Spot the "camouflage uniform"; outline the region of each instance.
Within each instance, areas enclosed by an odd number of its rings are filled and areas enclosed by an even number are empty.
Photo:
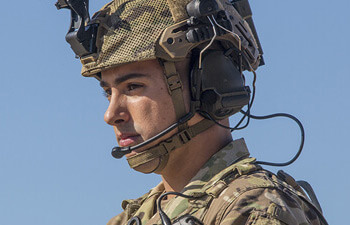
[[[193,199],[187,199],[178,196],[166,201],[162,202],[162,208],[172,221],[185,214],[189,214],[201,220],[205,225],[214,224],[291,224],[323,224],[319,218],[314,207],[303,193],[297,191],[291,186],[270,172],[263,169],[255,163],[255,159],[249,157],[249,153],[246,147],[244,140],[240,139],[232,142],[215,154],[201,169],[197,174],[181,192],[194,197]],[[161,194],[164,193],[164,185],[160,183],[148,193],[141,197],[135,200],[127,200],[123,201],[122,206],[125,211],[110,220],[107,225],[117,225],[126,224],[131,217],[138,216],[141,220],[143,225],[158,224],[162,224],[159,216],[156,210],[156,201]]]
[[[175,197],[163,203],[163,209],[172,221],[186,214],[190,214],[202,221],[205,225],[212,224],[325,224],[323,217],[300,189],[296,190],[290,185],[280,179],[275,175],[256,164],[254,158],[249,158],[249,153],[242,139],[231,143],[216,153],[201,169],[197,174],[181,192],[194,198],[189,199],[181,197]],[[96,34],[96,45],[97,51],[81,57],[81,61],[83,65],[82,72],[83,76],[93,76],[100,80],[100,72],[128,63],[153,59],[160,59],[164,65],[164,74],[173,103],[178,121],[187,114],[183,100],[181,81],[174,62],[184,60],[189,51],[205,41],[195,44],[187,42],[185,48],[173,49],[165,46],[171,45],[175,42],[185,46],[180,37],[165,39],[169,27],[181,24],[187,24],[188,15],[185,9],[190,0],[113,0],[93,16],[91,24],[99,24],[99,28]],[[143,225],[150,224],[161,224],[156,205],[156,201],[164,191],[164,185],[161,183],[139,199],[122,201],[123,212],[109,221],[108,225],[125,225],[132,217],[136,216],[141,219]],[[141,164],[146,162],[152,157],[163,157],[161,161],[166,163],[165,156],[171,151],[181,146],[198,134],[211,127],[200,123],[201,126],[185,128],[181,126],[181,132],[167,143],[177,143],[171,146],[170,150],[156,147],[143,152],[148,154],[143,158],[138,158]],[[239,33],[249,38],[244,38],[238,37],[239,41],[236,48],[245,53],[252,47],[251,56],[254,62],[249,62],[249,70],[255,70],[260,61],[257,47],[253,48],[256,44],[256,40],[249,37],[253,35],[249,25],[243,26],[250,17],[244,18],[237,16],[230,19],[239,21],[242,27]],[[231,4],[224,0],[218,1],[231,16],[238,14]],[[233,43],[237,43],[236,36],[226,33],[227,40]],[[173,29],[174,34],[184,32],[180,29]]]

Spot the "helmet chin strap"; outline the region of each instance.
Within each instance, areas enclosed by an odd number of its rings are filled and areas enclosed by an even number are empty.
[[[170,137],[164,140],[155,146],[151,147],[147,149],[142,152],[130,157],[127,159],[130,167],[140,172],[145,173],[159,172],[163,170],[167,163],[169,158],[169,154],[174,150],[183,146],[184,145],[197,135],[201,133],[211,127],[215,123],[211,121],[204,118],[203,120],[189,127],[187,122],[178,126],[178,132]],[[186,114],[186,110],[184,101],[183,96],[183,88],[181,80],[179,75],[176,70],[175,62],[165,61],[166,62],[161,62],[164,68],[165,79],[168,89],[170,95],[175,109],[176,119],[178,121]],[[158,162],[153,169],[149,169],[149,168],[146,164],[156,160],[157,158]]]
[[[167,163],[169,158],[169,154],[174,150],[179,148],[183,146],[191,140],[197,135],[201,133],[209,128],[215,124],[212,120],[204,119],[199,122],[189,127],[182,131],[180,131],[168,138],[161,142],[155,146],[151,147],[144,151],[136,155],[132,156],[127,159],[130,167],[140,172],[145,173],[159,172],[163,170]],[[151,169],[147,166],[142,166],[156,159],[159,159],[155,167]]]

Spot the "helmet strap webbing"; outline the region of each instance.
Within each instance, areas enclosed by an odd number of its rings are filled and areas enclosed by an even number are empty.
[[[197,135],[201,133],[209,128],[215,124],[212,120],[204,119],[199,122],[189,127],[187,122],[178,126],[178,132],[156,145],[142,152],[130,157],[127,159],[130,167],[140,172],[146,173],[159,172],[163,170],[166,165],[168,161],[170,152],[174,150],[183,146]],[[164,69],[164,73],[165,81],[167,85],[169,94],[171,96],[175,111],[176,119],[178,121],[184,117],[187,113],[183,96],[183,87],[180,76],[176,69],[175,62],[169,61],[163,61],[159,60]],[[159,160],[157,166],[150,171],[146,171],[142,166],[156,159]]]
[[[127,159],[130,167],[140,172],[147,173],[158,172],[163,170],[169,158],[169,153],[174,150],[181,147],[191,140],[197,135],[201,133],[209,128],[215,124],[212,120],[204,119],[199,122],[191,126],[186,128],[185,130],[179,131],[175,134],[165,140],[161,142],[157,145],[148,149],[147,150],[130,157]],[[147,163],[159,157],[158,165],[153,170],[149,171],[143,171],[142,168],[138,168],[138,167]]]
[[[168,91],[172,99],[173,104],[175,109],[176,119],[178,121],[184,116],[185,116],[187,112],[186,111],[185,104],[183,96],[183,87],[180,76],[177,71],[176,69],[175,62],[167,61],[160,62],[163,63],[165,79],[168,89]],[[188,127],[187,123],[183,123],[185,124],[179,126],[179,131],[186,129]]]

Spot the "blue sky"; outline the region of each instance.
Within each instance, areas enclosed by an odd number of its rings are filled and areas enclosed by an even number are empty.
[[[140,196],[161,181],[157,175],[144,175],[131,170],[125,160],[117,160],[111,157],[110,150],[116,144],[113,131],[102,119],[107,103],[96,80],[81,77],[79,64],[64,38],[69,26],[69,10],[57,11],[54,5],[55,1],[40,1],[3,2],[0,11],[1,42],[0,61],[1,67],[0,98],[0,224],[13,225],[21,224],[34,225],[71,225],[82,224],[89,225],[104,224],[113,216],[121,211],[121,200]],[[305,147],[300,159],[292,165],[283,169],[298,179],[305,179],[313,185],[330,224],[343,224],[346,219],[350,185],[348,171],[350,172],[348,144],[350,123],[348,117],[350,106],[348,87],[350,76],[348,55],[350,51],[349,42],[350,2],[346,0],[333,1],[317,0],[302,1],[250,0],[256,25],[265,54],[266,65],[258,69],[257,94],[252,113],[259,115],[281,112],[291,113],[302,121],[306,131]],[[233,133],[234,138],[244,137],[252,154],[260,160],[285,161],[293,156],[298,147],[300,135],[297,125],[287,119],[280,118],[264,121],[252,121],[247,129]],[[95,11],[108,1],[95,1],[91,3],[91,11]],[[237,117],[231,117],[232,124],[236,121]],[[279,169],[267,167],[275,172]]]

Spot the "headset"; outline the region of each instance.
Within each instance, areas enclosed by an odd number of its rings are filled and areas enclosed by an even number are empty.
[[[190,19],[170,27],[165,30],[159,40],[160,50],[165,52],[164,57],[173,59],[184,58],[188,52],[192,52],[193,65],[190,74],[191,110],[179,120],[155,136],[135,146],[129,147],[114,147],[111,154],[116,158],[120,158],[131,151],[142,147],[153,142],[191,119],[196,111],[219,125],[232,131],[245,128],[249,123],[250,118],[257,119],[265,119],[280,116],[288,117],[297,122],[301,130],[302,138],[299,150],[295,157],[287,163],[268,163],[262,161],[258,163],[267,165],[286,166],[295,161],[300,154],[304,143],[304,130],[299,120],[291,115],[282,113],[265,116],[254,116],[250,112],[255,96],[255,84],[256,76],[255,71],[258,66],[264,65],[263,52],[252,17],[252,12],[248,0],[229,0],[225,6],[216,0],[193,0],[185,6]],[[69,30],[66,36],[66,41],[70,44],[77,58],[87,57],[97,53],[96,40],[99,24],[90,19],[89,10],[89,0],[58,0],[55,5],[59,9],[66,8],[71,11],[71,22]],[[238,112],[244,113],[242,118],[234,128],[226,127],[217,122]],[[245,83],[243,72],[245,69],[254,73],[253,92]],[[244,127],[238,127],[246,117],[248,121]],[[247,112],[241,109],[247,105]],[[180,41],[187,40],[186,44]],[[208,45],[202,46],[209,41]]]

